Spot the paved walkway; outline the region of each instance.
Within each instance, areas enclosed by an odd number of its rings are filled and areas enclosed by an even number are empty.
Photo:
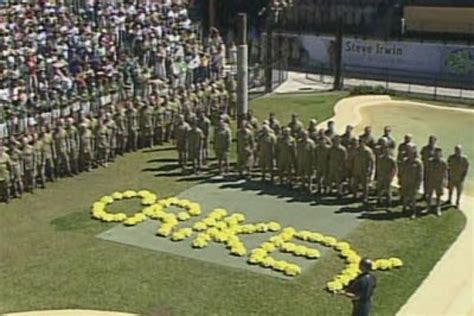
[[[469,90],[446,88],[437,88],[430,86],[400,83],[386,83],[382,81],[344,78],[344,87],[352,87],[364,85],[373,86],[382,86],[391,91],[406,93],[421,94],[442,97],[459,98],[474,101],[474,90]],[[289,72],[287,81],[278,87],[274,93],[302,92],[315,91],[328,91],[332,89],[333,81],[333,77],[325,75],[300,73],[296,72]]]

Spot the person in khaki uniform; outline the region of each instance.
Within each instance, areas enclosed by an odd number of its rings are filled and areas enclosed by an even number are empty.
[[[115,121],[112,116],[112,113],[108,112],[106,116],[104,124],[107,128],[108,132],[109,144],[109,151],[108,160],[109,162],[113,162],[115,160],[117,151],[117,143],[118,145],[117,138],[117,126]]]
[[[443,194],[444,189],[447,183],[448,169],[448,165],[444,159],[442,159],[442,148],[436,148],[434,152],[433,158],[428,161],[426,168],[426,176],[425,178],[427,182],[426,189],[427,187],[428,208],[431,209],[432,207],[432,196],[434,192],[436,196],[435,198],[436,204],[435,208],[437,216],[441,216],[441,198]]]
[[[210,119],[206,116],[204,111],[200,111],[198,115],[197,122],[198,127],[200,128],[204,135],[202,153],[203,154],[202,161],[203,165],[206,166],[207,164],[208,159],[209,155],[208,150],[209,139],[211,127],[211,123]],[[219,122],[218,126],[222,123],[220,122]]]
[[[74,119],[70,118],[67,121],[66,130],[68,137],[68,141],[69,147],[68,145],[70,164],[73,173],[77,175],[79,172],[79,133],[74,123]]]
[[[80,163],[82,171],[90,171],[92,167],[93,159],[93,155],[92,153],[93,149],[93,145],[95,136],[94,135],[87,124],[80,124],[80,159],[81,163]]]
[[[179,165],[181,168],[183,173],[185,173],[187,165],[188,143],[188,138],[190,127],[188,123],[184,119],[184,115],[177,115],[177,123],[175,127],[175,134],[176,146],[178,153],[178,157]]]
[[[154,120],[153,118],[154,124],[154,139],[155,143],[159,145],[163,145],[164,144],[165,132],[165,108],[162,104],[158,104],[155,106],[154,113]]]
[[[340,140],[341,138],[341,145],[345,147],[347,150],[351,143],[352,139],[354,139],[353,132],[353,126],[347,124],[345,133],[341,135]]]
[[[232,133],[230,129],[226,123],[221,120],[217,128],[214,133],[214,149],[216,157],[218,161],[218,166],[219,174],[222,174],[224,168],[227,175],[229,171],[229,154],[232,142]]]
[[[397,173],[397,162],[390,153],[390,151],[387,146],[383,146],[383,152],[379,158],[378,162],[376,166],[377,170],[376,184],[377,198],[377,204],[380,205],[382,204],[382,199],[385,193],[386,201],[386,207],[390,208],[392,203],[391,186],[394,178]],[[406,156],[411,147],[407,147],[406,152]],[[403,161],[406,159],[405,157]]]
[[[247,178],[250,179],[253,165],[255,145],[254,135],[252,130],[248,128],[248,121],[243,120],[239,129],[237,133],[237,163],[239,175],[242,177],[246,174]]]
[[[315,158],[315,144],[313,140],[309,138],[309,133],[305,130],[301,132],[301,139],[297,143],[297,152],[296,156],[297,160],[297,174],[300,179],[302,183],[302,187],[306,189],[310,194],[312,190],[312,180],[314,172]]]
[[[46,156],[45,147],[43,142],[38,136],[38,134],[33,134],[34,147],[36,159],[36,179],[40,181],[36,182],[38,188],[38,184],[41,183],[41,187],[45,189],[46,179],[45,169],[46,161]]]
[[[188,157],[192,164],[193,170],[193,174],[197,174],[201,171],[202,153],[204,134],[201,129],[197,125],[196,120],[192,120],[190,125],[190,129],[187,136],[188,140]]]
[[[69,156],[69,147],[68,134],[64,127],[64,120],[60,119],[57,125],[56,130],[53,136],[54,140],[55,149],[57,157],[58,162],[56,166],[57,168],[57,174],[64,176],[72,176],[71,172]]]
[[[347,156],[347,152],[345,148],[340,144],[340,136],[336,134],[333,138],[333,144],[329,151],[329,165],[328,184],[327,193],[330,193],[332,186],[336,186],[337,190],[338,197],[341,198],[343,193],[343,183],[345,175],[345,169]]]
[[[457,145],[454,149],[454,154],[450,155],[448,159],[448,182],[449,196],[448,203],[452,205],[452,197],[454,189],[456,189],[456,207],[459,208],[461,195],[462,195],[464,184],[469,168],[469,162],[467,157],[462,154],[462,145]]]
[[[412,140],[413,138],[411,134],[406,134],[404,138],[404,140],[398,147],[397,161],[402,161],[406,159],[408,154],[407,154],[411,147],[415,145]]]
[[[271,112],[269,115],[269,120],[268,118],[269,126],[272,130],[273,130],[275,135],[278,136],[280,135],[281,131],[281,125],[277,118],[276,117],[275,113]]]
[[[4,202],[8,203],[10,199],[10,186],[11,182],[10,180],[12,169],[11,161],[9,156],[6,151],[6,147],[0,144],[0,193]]]
[[[353,192],[354,183],[353,179],[354,175],[354,160],[358,150],[359,146],[359,140],[355,138],[352,138],[349,144],[346,148],[347,153],[346,166],[345,165],[346,171],[346,179],[348,186],[350,192]]]
[[[391,126],[385,126],[384,129],[383,135],[379,138],[385,138],[387,142],[387,144],[386,146],[390,149],[391,153],[392,154],[393,154],[396,148],[396,142],[394,138],[392,136],[392,130]]]
[[[371,126],[365,126],[364,131],[359,137],[360,142],[361,141],[363,141],[373,150],[374,150],[376,145],[375,139],[372,135],[372,130]]]
[[[277,140],[276,151],[276,155],[275,153],[278,168],[280,185],[284,185],[285,179],[291,187],[293,180],[293,174],[295,169],[296,159],[296,143],[295,139],[291,135],[291,131],[289,127],[284,127],[280,135]]]
[[[359,144],[353,160],[353,189],[354,199],[358,199],[358,190],[361,185],[363,189],[363,202],[366,203],[368,202],[369,185],[371,181],[375,167],[375,159],[373,151],[363,142],[359,142]]]
[[[304,128],[304,126],[302,122],[298,119],[298,115],[297,113],[293,113],[291,117],[291,121],[287,125],[290,129],[291,136],[295,138],[297,140],[299,137],[301,133],[301,132]]]
[[[270,178],[272,183],[274,180],[274,165],[275,159],[276,141],[277,143],[276,137],[272,131],[269,126],[265,125],[262,128],[262,134],[258,138],[258,148],[260,168],[261,168],[262,181],[266,180],[267,170],[270,174]]]
[[[423,165],[425,169],[426,170],[430,160],[434,157],[435,150],[439,147],[436,146],[437,140],[436,136],[431,135],[428,140],[428,144],[422,147],[420,154],[421,154],[421,159],[423,163]],[[426,178],[427,175],[425,171],[424,177],[423,188],[423,199],[427,201],[428,201],[428,182]]]
[[[174,136],[173,124],[174,116],[175,115],[174,110],[169,102],[167,98],[164,98],[163,106],[165,110],[164,113],[164,123],[165,129],[164,142],[168,143]]]
[[[114,115],[114,119],[116,127],[116,134],[118,154],[123,155],[127,150],[128,133],[127,122],[126,110],[122,108],[119,108]]]
[[[53,136],[49,128],[49,126],[45,126],[40,134],[40,138],[43,143],[45,156],[45,170],[47,177],[49,181],[54,182],[56,178],[56,169],[55,165],[56,159],[56,153]]]
[[[23,165],[22,167],[23,171],[24,185],[26,191],[32,193],[36,186],[36,157],[34,148],[27,137],[24,137],[22,140],[23,148],[21,152],[21,161]]]
[[[95,140],[97,148],[97,163],[107,168],[108,164],[109,156],[110,142],[109,138],[110,134],[108,129],[103,118],[99,118],[98,125],[95,135]]]
[[[129,152],[134,152],[138,150],[138,145],[139,123],[139,116],[137,111],[133,103],[129,101],[126,114],[127,116],[128,141],[128,145],[127,147]]]
[[[9,153],[11,168],[11,184],[13,191],[14,197],[21,197],[24,191],[23,176],[22,151],[19,149],[20,145],[15,139],[11,139],[10,144],[10,148]]]
[[[154,146],[154,122],[153,124],[154,110],[148,101],[144,103],[143,102],[141,107],[139,116],[140,124],[140,145],[142,148],[149,147],[149,148]]]
[[[317,128],[317,120],[313,119],[312,118],[309,122],[309,125],[307,130],[309,135],[309,138],[313,140],[316,144],[319,133],[319,132]]]
[[[326,193],[325,190],[326,187],[329,186],[329,177],[328,179],[329,171],[329,158],[330,150],[332,146],[332,143],[330,139],[324,135],[324,131],[325,130],[321,129],[318,137],[318,141],[315,153],[315,157],[316,163],[315,167],[316,169],[316,183],[318,187],[317,192],[318,194],[322,194]]]
[[[36,185],[36,176],[35,172],[36,166],[36,157],[34,147],[30,143],[28,138],[24,137],[22,141],[23,145],[22,154],[22,158],[21,160],[23,165],[22,167],[24,174],[24,186],[26,191],[32,193]]]
[[[400,178],[401,191],[401,195],[403,198],[403,212],[411,212],[411,218],[413,219],[417,217],[416,208],[416,197],[419,189],[423,180],[423,175],[424,171],[422,162],[418,157],[416,147],[411,147],[408,153],[407,159],[405,160],[401,169]],[[386,147],[388,150],[390,149]]]

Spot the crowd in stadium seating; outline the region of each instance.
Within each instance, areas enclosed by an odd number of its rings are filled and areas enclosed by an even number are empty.
[[[222,71],[225,49],[216,31],[211,34],[209,45],[203,46],[199,34],[193,27],[185,5],[168,2],[137,6],[120,4],[112,5],[98,3],[81,8],[79,13],[73,13],[69,7],[58,5],[50,5],[44,1],[10,6],[4,10],[0,30],[0,49],[2,56],[0,64],[0,98],[2,105],[0,112],[0,122],[9,119],[35,118],[39,114],[63,108],[74,100],[80,99],[98,103],[100,97],[113,91],[123,94],[133,90],[136,96],[145,94],[150,81],[158,80],[169,83],[171,87],[187,86],[210,76],[214,77]]]

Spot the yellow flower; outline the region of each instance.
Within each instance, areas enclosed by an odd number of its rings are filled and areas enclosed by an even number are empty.
[[[279,234],[278,236],[274,236],[270,238],[270,242],[271,242],[277,247],[281,247],[285,242],[281,237]]]
[[[163,217],[163,222],[171,224],[177,224],[178,222],[178,221],[175,214],[170,213],[166,213]]]
[[[127,219],[127,215],[124,213],[117,213],[113,216],[115,216],[115,221],[120,222],[121,222]]]
[[[268,231],[268,225],[264,223],[259,223],[255,225],[257,233],[258,232],[264,233]]]
[[[301,269],[298,265],[294,264],[288,264],[284,270],[284,274],[290,276],[295,276],[301,274]]]
[[[270,222],[266,225],[268,225],[268,230],[272,232],[275,232],[280,230],[281,229],[281,225],[279,223],[275,222]]]
[[[167,237],[171,234],[172,228],[171,228],[167,226],[163,225],[157,232],[158,235],[163,237]]]
[[[197,216],[201,214],[202,210],[201,211],[201,206],[197,203],[190,203],[187,208],[190,215],[193,216]]]
[[[297,245],[293,243],[289,242],[288,242],[281,244],[281,249],[283,252],[287,252],[291,253],[295,251],[297,247]]]
[[[241,228],[241,233],[246,234],[251,234],[255,233],[257,229],[255,225],[251,224],[246,224],[248,225],[242,225]]]
[[[104,204],[110,204],[114,202],[114,201],[113,197],[109,196],[104,196],[100,198],[100,202]]]
[[[224,222],[220,221],[216,223],[215,227],[221,229],[225,229],[227,228],[227,224]]]
[[[197,238],[193,240],[192,245],[195,248],[203,248],[207,246],[208,244],[208,242],[206,240],[198,238]]]
[[[92,210],[105,210],[106,204],[101,202],[94,202],[92,206]]]
[[[272,267],[277,271],[285,271],[289,264],[285,261],[281,260],[276,260]]]
[[[325,245],[331,247],[335,246],[337,243],[337,239],[333,237],[329,236],[327,236],[323,238],[321,242]]]
[[[318,243],[322,241],[323,237],[323,235],[318,233],[311,233],[309,237],[308,235],[308,241],[312,242],[316,242]]]
[[[232,247],[230,253],[237,256],[245,256],[247,253],[245,247],[241,246],[236,246],[238,247]]]
[[[197,236],[198,239],[201,239],[206,241],[210,241],[212,239],[210,235],[205,233],[199,233]]]
[[[311,232],[303,230],[304,231],[300,231],[296,233],[296,237],[302,240],[307,241],[308,241],[311,235]]]
[[[122,200],[123,198],[123,194],[119,192],[115,192],[111,195],[114,200]]]
[[[262,262],[265,258],[265,256],[255,255],[257,254],[251,254],[253,255],[249,256],[248,263],[253,264],[258,264]]]
[[[222,231],[217,233],[214,239],[216,240],[214,241],[220,242],[224,242],[228,240],[229,234],[225,232]]]
[[[298,256],[305,256],[307,251],[307,247],[303,246],[296,246],[294,250],[294,254]]]
[[[337,250],[342,251],[346,251],[351,249],[350,245],[346,242],[339,242],[333,247]]]
[[[177,218],[179,219],[177,220],[184,221],[188,220],[192,217],[186,212],[179,212]]]
[[[124,198],[128,199],[133,198],[137,196],[137,192],[132,190],[128,190],[124,192],[123,193],[123,198]]]
[[[342,290],[343,289],[343,285],[340,282],[336,281],[331,281],[333,282],[328,282],[327,285],[328,290],[332,292],[337,292]]]
[[[317,249],[309,248],[306,251],[306,257],[309,259],[315,259],[320,257],[320,253]]]
[[[226,216],[227,216],[228,213],[226,209],[221,208],[218,208],[214,209],[211,213],[212,216],[216,216],[217,217],[222,218]]]
[[[193,225],[193,229],[197,231],[203,231],[207,229],[207,225],[204,223],[200,221],[198,222],[197,222]]]
[[[270,242],[266,242],[262,244],[261,243],[260,248],[261,248],[268,252],[271,252],[275,250],[276,248],[275,244],[274,244]]]
[[[201,221],[209,227],[212,227],[216,225],[217,222],[215,218],[209,217],[206,218]]]
[[[390,258],[389,260],[391,264],[392,267],[395,268],[402,267],[403,265],[403,261],[401,259],[397,258]]]
[[[289,234],[293,235],[297,232],[296,231],[293,227],[287,227],[283,229],[282,232],[284,234]]]
[[[251,251],[252,256],[253,255],[254,255],[262,257],[266,257],[268,254],[269,253],[265,250],[261,248],[256,248]]]
[[[214,227],[213,227],[209,229],[208,228],[207,232],[210,236],[214,238],[215,237],[216,237],[219,232],[220,234],[220,230]]]
[[[171,240],[174,241],[181,241],[185,239],[186,238],[183,233],[182,233],[178,231],[172,234]]]
[[[261,265],[268,268],[268,267],[272,267],[275,263],[275,259],[271,257],[266,257],[261,263]]]

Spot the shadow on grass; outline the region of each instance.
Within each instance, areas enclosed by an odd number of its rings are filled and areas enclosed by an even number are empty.
[[[92,227],[96,225],[95,221],[91,220],[89,213],[84,211],[85,212],[78,212],[67,214],[63,216],[54,219],[49,223],[54,227],[56,231],[73,231],[82,229]]]
[[[158,159],[152,159],[147,161],[147,163],[176,163],[178,160],[174,158],[160,158]]]
[[[159,152],[175,150],[176,149],[173,145],[173,147],[162,147],[146,149],[144,149],[140,152],[147,153],[155,153]]]

